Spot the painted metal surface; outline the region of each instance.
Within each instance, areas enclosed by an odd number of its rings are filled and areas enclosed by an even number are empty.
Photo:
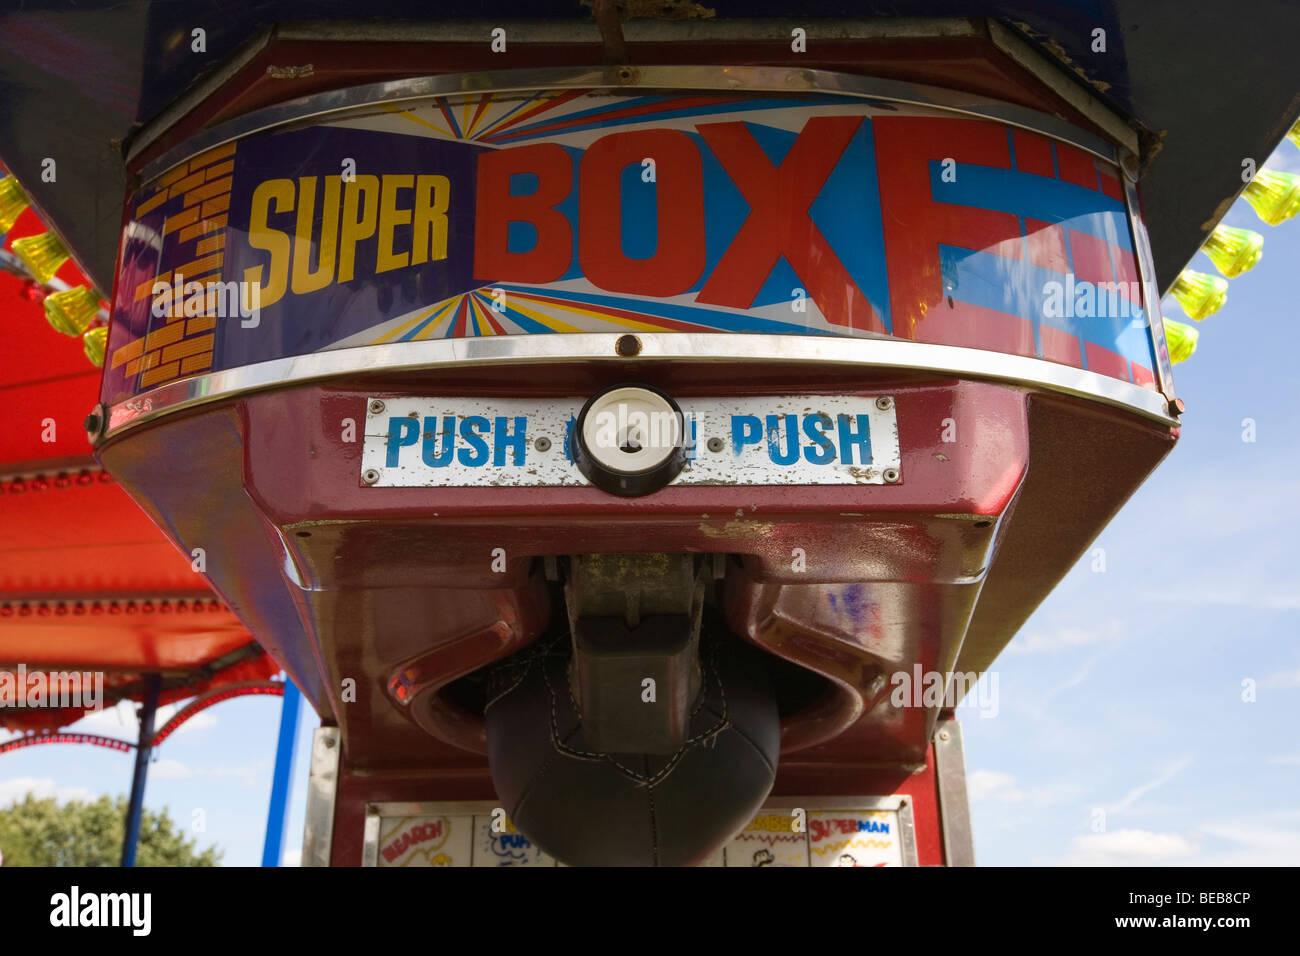
[[[687,464],[670,485],[708,485],[880,484],[902,480],[897,420],[892,398],[801,395],[764,398],[692,398],[679,401],[684,420],[646,421],[645,429],[673,433],[668,443],[685,441]],[[368,401],[361,471],[363,483],[376,487],[572,486],[590,484],[572,461],[572,429],[585,399],[493,400],[453,397],[436,399],[404,398]],[[610,421],[610,447],[617,451],[629,427],[642,427],[639,421]]]
[[[749,333],[802,336],[881,337],[990,350],[1063,364],[1143,387],[1154,388],[1154,355],[1118,166],[1072,145],[1000,120],[971,118],[959,111],[882,102],[840,92],[835,74],[796,75],[831,92],[764,94],[732,89],[647,95],[629,90],[533,89],[401,99],[272,129],[214,147],[155,178],[135,194],[124,237],[103,395],[114,406],[186,377],[327,351],[447,339],[602,331]]]

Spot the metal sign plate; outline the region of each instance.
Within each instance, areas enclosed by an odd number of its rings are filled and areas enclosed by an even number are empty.
[[[687,464],[672,485],[797,485],[897,483],[902,477],[896,410],[890,397],[802,396],[751,398],[694,398],[679,401]],[[578,486],[589,484],[572,460],[572,429],[585,400],[581,398],[533,400],[443,397],[369,400],[360,477],[365,485],[385,487]]]

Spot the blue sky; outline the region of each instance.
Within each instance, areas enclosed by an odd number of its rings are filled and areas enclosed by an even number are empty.
[[[991,719],[962,707],[977,859],[983,865],[1131,864],[1294,865],[1300,858],[1300,740],[1290,731],[1300,700],[1300,399],[1300,372],[1293,269],[1300,263],[1300,219],[1270,229],[1241,201],[1225,221],[1264,233],[1264,256],[1254,271],[1231,282],[1227,307],[1202,323],[1198,353],[1175,369],[1177,389],[1188,405],[1181,442],[1093,545],[1105,551],[1105,571],[1094,571],[1091,553],[1076,566],[995,663],[999,713]],[[201,819],[200,845],[218,844],[228,865],[257,865],[261,857],[280,708],[279,699],[253,696],[220,704],[191,721],[161,747],[150,773],[146,802],[191,828]],[[30,791],[70,800],[128,791],[132,757],[96,747],[52,745],[0,757],[0,806]],[[306,707],[300,717],[286,863],[298,862],[313,715]],[[121,707],[86,719],[75,728],[134,740],[134,712]],[[1266,165],[1300,172],[1300,151],[1285,143]],[[1242,441],[1245,418],[1255,422],[1255,442]],[[1243,701],[1243,681],[1253,681],[1255,701]],[[1192,268],[1215,272],[1202,254]],[[1187,321],[1169,299],[1166,314]]]

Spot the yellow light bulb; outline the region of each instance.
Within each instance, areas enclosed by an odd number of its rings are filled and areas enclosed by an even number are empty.
[[[53,233],[49,232],[16,240],[12,244],[12,249],[32,277],[41,284],[48,283],[58,270],[69,258],[69,254],[60,241]]]
[[[1261,220],[1270,225],[1277,225],[1300,212],[1300,176],[1289,173],[1260,169],[1248,185],[1243,194],[1253,207]]]
[[[94,365],[102,367],[105,359],[107,332],[107,326],[98,326],[85,332],[82,337],[84,350],[87,357]]]
[[[44,307],[47,319],[56,330],[66,335],[80,337],[94,320],[99,310],[99,297],[84,286],[79,286],[72,289],[48,295],[44,300]]]
[[[1262,254],[1263,236],[1253,231],[1219,224],[1204,245],[1203,249],[1222,275],[1229,278],[1234,278],[1248,271],[1256,265]]]
[[[1173,285],[1171,291],[1187,316],[1198,321],[1218,312],[1226,302],[1228,283],[1224,279],[1191,270],[1184,270]]]
[[[1165,318],[1163,322],[1166,338],[1172,363],[1176,364],[1186,360],[1195,352],[1199,336],[1199,332],[1195,327]]]
[[[0,234],[7,233],[21,214],[29,205],[27,197],[14,176],[7,176],[0,179]]]

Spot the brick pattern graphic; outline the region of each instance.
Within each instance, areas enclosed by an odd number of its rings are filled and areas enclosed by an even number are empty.
[[[230,143],[205,152],[161,176],[143,196],[135,210],[135,219],[163,206],[167,214],[162,232],[164,244],[176,250],[192,244],[192,255],[185,264],[137,285],[132,300],[136,302],[151,297],[156,282],[171,284],[178,274],[186,282],[220,282],[224,255],[225,235],[236,144]],[[181,298],[166,315],[167,323],[116,349],[110,359],[112,369],[124,365],[127,378],[139,375],[138,388],[145,388],[211,369],[215,320],[211,305],[198,316],[184,316]]]

